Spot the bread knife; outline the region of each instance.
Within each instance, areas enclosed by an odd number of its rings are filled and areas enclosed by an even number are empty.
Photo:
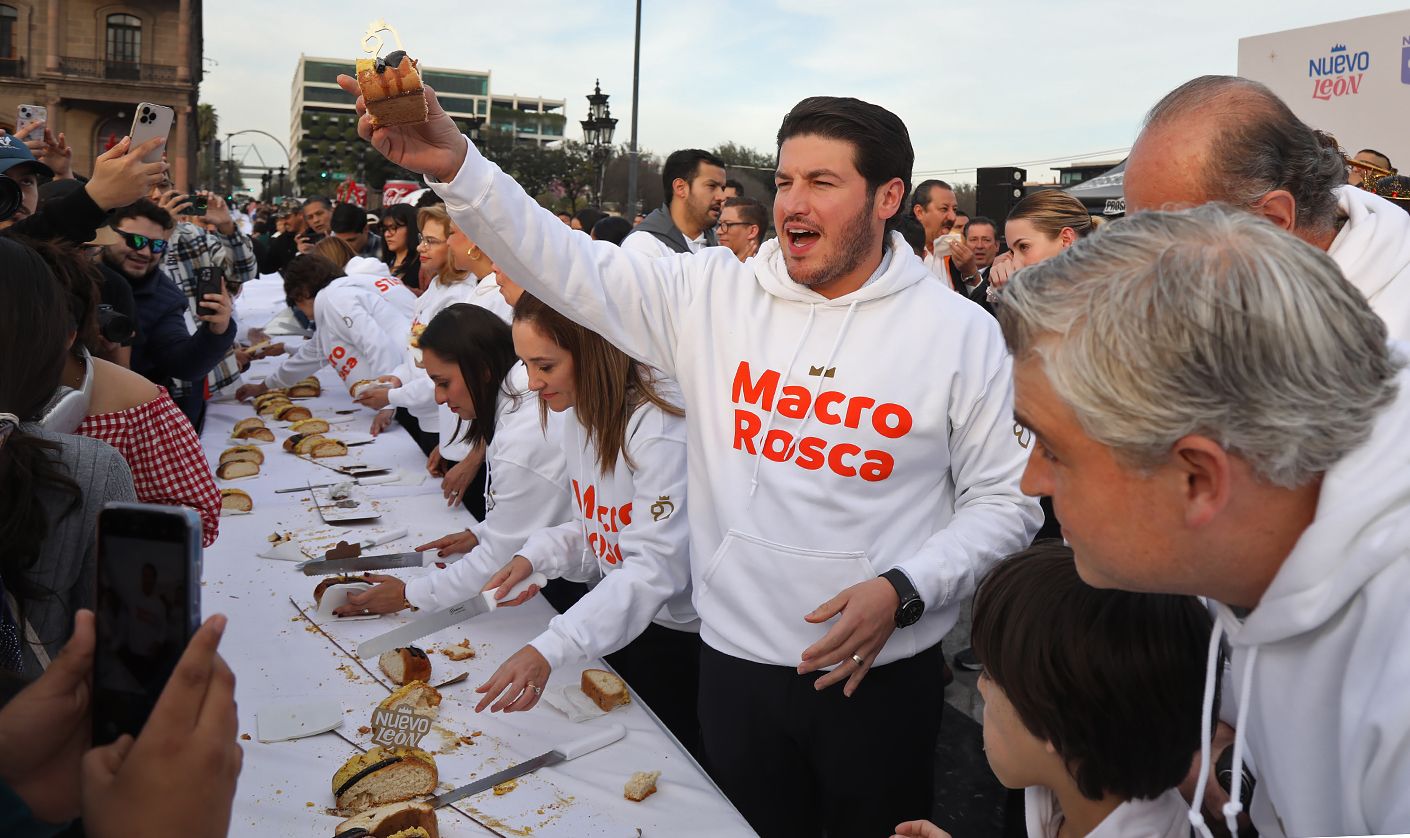
[[[362,556],[353,558],[311,561],[297,565],[296,569],[301,570],[307,576],[335,575],[355,571],[366,571],[425,566],[423,552],[405,552],[403,553]]]
[[[544,767],[553,765],[582,756],[617,742],[625,736],[626,730],[622,724],[612,723],[599,730],[533,758],[435,797],[430,802],[435,809],[492,788],[503,783]]]
[[[436,611],[362,642],[357,649],[357,656],[364,659],[375,657],[386,651],[408,645],[423,637],[496,609],[501,601],[494,599],[495,588],[445,609]],[[537,585],[540,589],[546,585],[547,579],[542,573],[534,572],[515,586],[503,600],[513,600],[531,585]]]

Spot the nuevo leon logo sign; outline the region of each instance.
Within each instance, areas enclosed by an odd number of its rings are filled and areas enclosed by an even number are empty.
[[[1344,96],[1358,94],[1363,79],[1370,66],[1370,55],[1368,51],[1350,52],[1345,44],[1335,44],[1327,56],[1309,59],[1309,78],[1313,80],[1313,98],[1326,101]]]

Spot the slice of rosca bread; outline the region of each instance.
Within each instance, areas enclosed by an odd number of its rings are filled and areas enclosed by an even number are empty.
[[[403,706],[409,707],[412,711],[436,712],[442,700],[441,694],[433,687],[419,680],[413,680],[396,690],[379,704],[380,709],[391,711]]]
[[[386,748],[378,746],[349,759],[335,773],[332,780],[333,794],[339,809],[359,813],[375,807],[407,800],[434,792],[438,781],[438,771],[434,758],[427,752],[413,748]]]
[[[431,662],[425,651],[413,646],[392,649],[379,656],[378,665],[391,681],[399,685],[404,685],[412,681],[429,681],[432,670]]]
[[[219,465],[216,471],[216,477],[223,479],[232,479],[257,475],[260,471],[260,464],[246,460],[233,460]]]
[[[257,446],[241,445],[225,449],[221,454],[218,461],[219,465],[234,461],[247,461],[262,465],[264,461],[264,454]]]
[[[434,808],[430,804],[414,801],[406,801],[381,806],[365,811],[344,821],[336,827],[335,838],[409,838],[413,835],[426,838],[439,838],[438,823]]]

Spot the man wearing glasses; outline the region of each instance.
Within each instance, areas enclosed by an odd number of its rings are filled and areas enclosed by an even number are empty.
[[[752,257],[758,250],[769,227],[767,210],[759,200],[746,197],[731,197],[725,199],[719,222],[714,228],[720,245],[727,247],[742,261]]]
[[[232,303],[227,291],[207,295],[197,301],[199,326],[192,333],[186,322],[187,296],[159,267],[168,246],[168,238],[174,227],[172,216],[147,198],[114,211],[110,225],[123,241],[103,247],[103,261],[125,277],[132,288],[143,341],[132,348],[131,368],[155,383],[172,389],[176,381],[202,381],[227,353],[238,330],[232,318]],[[175,400],[199,434],[203,422],[206,400],[201,388],[190,388]]]

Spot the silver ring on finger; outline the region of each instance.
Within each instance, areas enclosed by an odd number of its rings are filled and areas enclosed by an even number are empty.
[[[864,661],[861,656],[857,654],[853,654],[851,657],[852,661],[859,667],[861,667],[864,665]]]
[[[542,696],[543,689],[536,685],[531,682],[530,681],[527,685],[529,689],[533,690],[536,696]]]

